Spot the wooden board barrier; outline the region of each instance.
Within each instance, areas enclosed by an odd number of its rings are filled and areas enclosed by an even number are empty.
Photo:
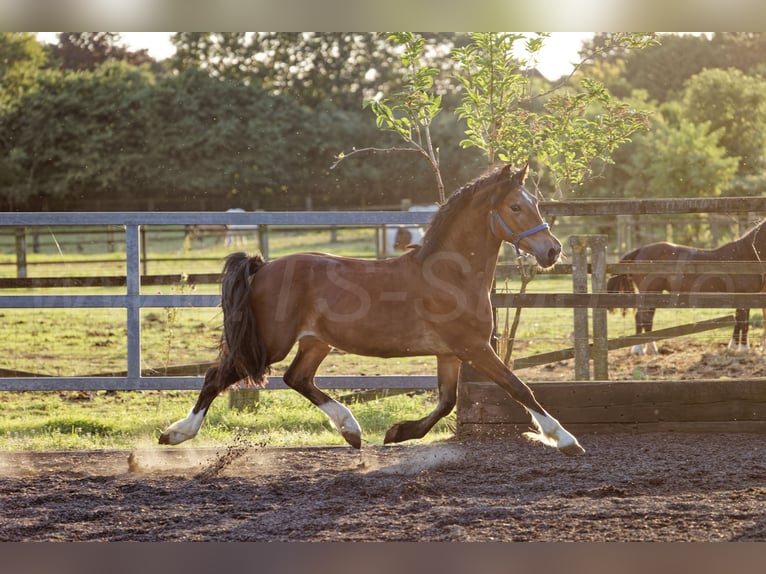
[[[725,432],[766,432],[766,380],[699,380],[691,381],[545,382],[528,383],[540,403],[571,432],[654,432],[658,431]],[[491,382],[463,382],[459,386],[457,413],[457,434],[459,438],[493,436],[523,432],[531,427],[530,416],[508,394]]]

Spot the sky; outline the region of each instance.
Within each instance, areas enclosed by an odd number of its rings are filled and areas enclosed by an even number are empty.
[[[578,60],[578,53],[583,41],[592,37],[593,33],[585,32],[553,32],[545,42],[543,48],[539,54],[540,59],[537,68],[547,79],[554,80],[572,71],[573,64]],[[158,60],[164,59],[173,54],[174,48],[169,40],[171,32],[119,32],[125,44],[133,50],[146,49],[152,57]],[[38,38],[43,41],[52,43],[56,41],[56,32],[37,33]]]

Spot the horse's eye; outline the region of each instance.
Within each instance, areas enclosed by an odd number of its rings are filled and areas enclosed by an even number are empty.
[[[513,204],[510,208],[513,213],[518,213],[521,211],[521,207],[517,204]]]

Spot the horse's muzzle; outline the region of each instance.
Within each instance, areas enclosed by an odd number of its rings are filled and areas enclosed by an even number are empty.
[[[535,257],[539,266],[545,269],[552,267],[560,258],[562,246],[560,242],[553,236],[551,236],[549,241],[544,242],[548,245],[538,247],[531,252]]]

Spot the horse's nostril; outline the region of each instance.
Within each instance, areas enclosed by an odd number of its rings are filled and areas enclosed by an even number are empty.
[[[558,258],[560,253],[560,249],[552,248],[548,251],[548,255],[549,261],[555,262]]]

